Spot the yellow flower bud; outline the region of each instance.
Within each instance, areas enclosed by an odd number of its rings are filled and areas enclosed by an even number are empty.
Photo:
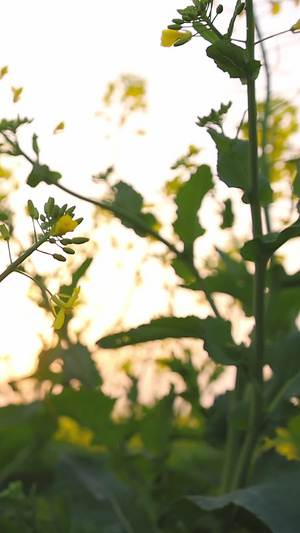
[[[291,27],[291,31],[294,32],[298,33],[300,30],[300,19]]]

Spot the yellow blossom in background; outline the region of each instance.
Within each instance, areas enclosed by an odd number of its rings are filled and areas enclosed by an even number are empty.
[[[22,93],[23,89],[22,87],[19,88],[11,87],[13,94],[13,101],[15,104],[18,100],[19,101],[21,93]]]
[[[63,131],[65,127],[65,123],[64,122],[60,122],[55,128],[53,132],[55,134],[56,134]]]
[[[182,32],[178,30],[167,29],[162,31],[161,41],[161,45],[164,47],[171,47],[174,43],[180,39],[185,38],[191,39],[192,35],[189,31]]]
[[[0,79],[2,79],[8,72],[8,66],[4,66],[0,71]]]
[[[52,235],[63,235],[68,232],[72,231],[77,227],[78,223],[74,220],[72,218],[69,214],[66,214],[59,218],[59,219],[54,226],[52,231]]]
[[[53,324],[53,328],[57,330],[63,326],[65,319],[66,315],[71,314],[75,306],[79,304],[78,300],[78,296],[80,291],[80,287],[74,289],[73,293],[71,296],[64,294],[56,294],[51,297],[50,304],[52,312],[55,318],[55,320]],[[65,302],[62,298],[66,298]],[[55,305],[58,309],[58,312],[55,307]]]
[[[272,14],[277,14],[280,10],[280,2],[276,1],[272,1],[271,3],[272,9]]]
[[[300,19],[299,19],[296,24],[295,24],[291,27],[291,31],[294,32],[298,33],[300,30]]]
[[[77,421],[69,417],[65,416],[60,416],[58,419],[58,429],[54,435],[54,439],[58,441],[62,441],[84,447],[90,446],[94,436],[93,432],[89,428],[85,428],[80,425]]]
[[[276,432],[277,436],[273,439],[266,437],[263,447],[264,451],[273,448],[281,455],[285,457],[289,460],[300,460],[300,451],[297,446],[292,437],[288,429],[284,428],[276,428]]]

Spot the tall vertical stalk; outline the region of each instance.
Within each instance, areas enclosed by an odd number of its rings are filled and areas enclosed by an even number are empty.
[[[266,261],[260,258],[255,262],[255,270],[253,294],[253,302],[255,322],[255,327],[253,340],[252,361],[250,362],[251,388],[249,423],[235,471],[230,481],[227,476],[227,490],[233,490],[245,484],[262,421],[263,413],[263,372],[265,343],[264,320],[264,299],[265,283]],[[254,80],[249,79],[247,85],[249,136],[249,170],[250,182],[249,193],[252,223],[253,238],[262,237],[262,232],[261,203],[260,204],[259,187],[258,148],[257,131],[257,112]],[[247,24],[247,49],[250,59],[254,59],[255,18],[254,17],[253,0],[246,0]]]

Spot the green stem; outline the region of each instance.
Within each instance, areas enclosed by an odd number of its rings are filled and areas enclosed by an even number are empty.
[[[8,266],[0,275],[0,282],[4,280],[7,276],[16,270],[27,258],[45,242],[46,242],[49,237],[50,233],[46,233],[36,242],[17,259]]]
[[[232,490],[245,485],[254,450],[256,445],[263,418],[263,371],[265,343],[264,314],[264,300],[266,265],[266,259],[259,259],[255,265],[254,288],[254,308],[255,326],[253,342],[253,357],[250,368],[251,376],[251,396],[249,424],[244,440],[237,466],[232,482]],[[257,132],[257,112],[254,81],[249,80],[247,84],[249,127],[249,144],[250,200],[253,234],[253,238],[262,236],[261,203],[260,205],[259,188],[258,149]],[[255,24],[253,5],[253,0],[246,0],[247,26],[247,49],[250,60],[254,58],[254,46]]]
[[[263,111],[262,130],[262,141],[261,146],[262,150],[261,161],[261,172],[268,182],[270,181],[270,165],[267,158],[266,152],[266,148],[268,141],[268,130],[270,110],[271,94],[271,78],[269,65],[268,61],[268,57],[266,51],[264,43],[264,39],[262,37],[259,24],[257,20],[255,20],[255,25],[257,34],[260,40],[259,41],[262,54],[263,58],[264,67],[264,71],[266,76],[266,95],[264,107]],[[269,214],[268,205],[267,204],[264,208],[265,221],[268,233],[271,233],[271,226]]]
[[[230,491],[234,469],[234,468],[238,454],[241,437],[241,431],[237,430],[234,418],[235,410],[238,404],[242,399],[245,392],[246,378],[244,368],[239,366],[236,373],[235,387],[232,393],[231,399],[230,410],[228,414],[228,432],[226,440],[225,456],[221,481],[221,494],[225,494]]]

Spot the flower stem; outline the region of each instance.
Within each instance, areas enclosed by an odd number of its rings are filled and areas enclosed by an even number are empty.
[[[36,242],[27,250],[22,254],[4,270],[0,276],[0,282],[4,280],[7,276],[16,270],[27,258],[45,242],[46,242],[49,237],[50,233],[46,233]]]

